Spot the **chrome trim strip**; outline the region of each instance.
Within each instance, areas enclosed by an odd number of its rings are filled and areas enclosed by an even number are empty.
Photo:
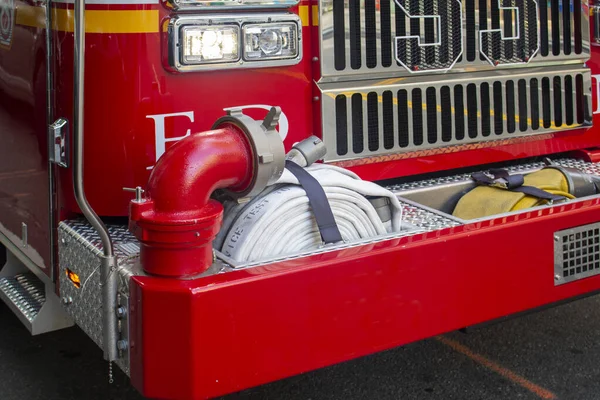
[[[48,197],[49,224],[50,258],[50,278],[53,282],[56,278],[57,262],[56,258],[57,252],[57,243],[56,230],[58,223],[58,201],[56,191],[55,178],[56,168],[51,159],[54,149],[52,139],[48,133],[47,137],[48,143],[48,161],[47,165],[48,171],[48,180],[49,190]],[[49,126],[54,120],[54,90],[53,67],[53,44],[52,40],[53,36],[52,28],[52,3],[57,0],[46,0],[45,15],[45,36],[46,57],[45,62],[46,72],[46,122],[45,126]]]
[[[597,45],[600,44],[600,6],[595,5],[597,6],[592,6],[590,11],[593,16],[594,20],[593,38],[593,44]]]
[[[85,4],[96,5],[144,5],[159,4],[161,0],[85,0]],[[53,3],[70,4],[74,4],[75,0],[52,0]]]
[[[212,11],[230,10],[237,9],[254,9],[277,8],[289,8],[298,4],[300,0],[220,0],[204,1],[182,0],[161,0],[166,6],[172,9],[184,11],[187,10],[193,10],[197,11],[201,10]],[[103,0],[94,0],[98,2]]]

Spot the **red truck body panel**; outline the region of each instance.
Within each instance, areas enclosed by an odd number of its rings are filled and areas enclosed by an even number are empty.
[[[600,217],[600,199],[583,202],[372,244],[189,281],[143,277],[134,278],[131,293],[132,383],[146,396],[160,398],[208,398],[243,389],[508,315],[599,290],[600,275],[556,287],[552,276],[554,239],[552,232],[598,221]]]
[[[600,221],[600,199],[596,198],[506,217],[191,280],[136,276],[132,279],[130,305],[131,378],[134,385],[147,397],[189,399],[217,396],[454,330],[600,290],[600,275],[557,286],[553,282],[553,232]],[[165,23],[173,11],[151,0],[146,4],[87,4],[88,30],[86,37],[85,110],[85,186],[92,208],[103,217],[127,217],[131,194],[123,191],[124,187],[144,186],[158,157],[175,141],[190,133],[207,130],[226,108],[243,106],[248,115],[261,119],[269,106],[280,106],[285,116],[279,127],[286,149],[312,134],[321,135],[321,109],[315,82],[319,78],[317,24],[313,11],[317,1],[303,1],[289,11],[303,16],[303,60],[295,66],[175,74],[164,68]],[[47,185],[48,166],[44,94],[37,73],[45,68],[43,60],[31,67],[36,51],[26,56],[21,68],[14,68],[15,53],[32,43],[43,46],[43,9],[38,4],[17,0],[12,46],[0,48],[0,106],[8,122],[0,120],[0,222],[13,241],[19,241],[23,221],[37,229],[29,244],[43,259],[37,263],[50,273],[50,218],[45,207],[56,189],[58,218],[63,220],[79,212],[73,196],[71,168],[57,170],[56,188]],[[469,145],[338,162],[368,180],[380,180],[559,153],[589,150],[581,156],[597,161],[600,117],[594,114],[595,127]],[[73,120],[73,47],[72,4],[52,4],[53,28],[54,116]],[[600,73],[600,49],[592,46],[591,71]],[[598,79],[593,79],[593,111],[598,108]],[[14,112],[15,104],[24,105]]]
[[[302,2],[292,11],[310,15],[303,29],[303,60],[296,66],[185,73],[178,74],[165,70],[163,58],[166,34],[160,34],[158,24],[154,33],[87,33],[85,97],[86,111],[85,177],[88,200],[100,216],[127,216],[127,205],[131,196],[121,188],[145,185],[157,157],[157,146],[165,150],[178,138],[184,137],[188,133],[208,130],[227,108],[252,105],[280,106],[288,122],[284,142],[287,150],[295,143],[313,134],[320,135],[320,106],[313,80],[319,76],[311,56],[319,53],[310,38],[315,35],[310,2]],[[597,146],[598,140],[594,128],[567,131],[461,146],[339,162],[340,166],[348,167],[366,180],[379,180],[570,151]],[[72,33],[57,31],[53,40],[58,46],[57,84],[57,115],[70,117],[72,113]],[[153,23],[162,24],[171,14],[161,5],[131,6],[87,5],[87,11],[112,12],[143,11]],[[78,211],[71,193],[71,170],[61,170],[60,185],[65,211]],[[262,118],[268,110],[260,108],[247,108],[244,112],[255,118]]]

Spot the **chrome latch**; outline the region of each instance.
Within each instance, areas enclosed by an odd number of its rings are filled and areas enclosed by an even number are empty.
[[[64,168],[68,167],[68,120],[59,117],[53,124],[49,125],[48,131],[49,147],[49,157],[50,161]]]
[[[134,188],[123,188],[124,191],[131,192],[135,193],[135,200],[133,201],[140,203],[145,201],[146,200],[144,196],[145,190],[144,190],[139,186],[138,186]]]

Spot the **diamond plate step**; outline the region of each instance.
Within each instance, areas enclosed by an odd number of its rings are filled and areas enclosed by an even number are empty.
[[[73,322],[63,310],[58,297],[53,291],[54,285],[50,282],[45,282],[16,258],[12,253],[8,252],[6,264],[0,270],[0,299],[6,304],[33,335],[39,334],[72,326]]]
[[[32,273],[21,273],[11,277],[6,277],[0,278],[0,297],[12,310],[31,331],[33,326],[34,321],[46,300],[44,284]]]

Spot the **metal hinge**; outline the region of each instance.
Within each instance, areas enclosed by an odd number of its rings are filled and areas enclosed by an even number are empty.
[[[64,168],[68,167],[68,120],[60,118],[48,127],[49,149],[49,157],[50,161]]]

